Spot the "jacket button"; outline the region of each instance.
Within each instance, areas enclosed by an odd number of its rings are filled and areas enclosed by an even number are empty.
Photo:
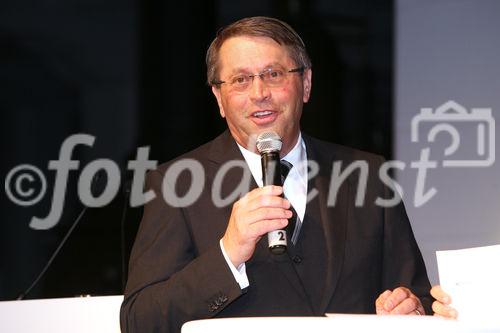
[[[298,264],[302,262],[302,258],[298,255],[295,255],[292,259],[294,263]]]
[[[214,311],[218,310],[219,306],[217,304],[211,303],[210,303],[208,307],[209,308],[209,312],[216,312]]]

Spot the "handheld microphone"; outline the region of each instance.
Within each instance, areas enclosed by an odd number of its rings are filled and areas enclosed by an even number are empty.
[[[280,157],[279,153],[282,147],[282,141],[278,134],[274,132],[263,132],[257,138],[256,143],[257,149],[261,155],[261,161],[263,180],[263,186],[272,185],[282,186],[281,174]],[[275,230],[268,233],[268,238],[269,250],[274,254],[282,254],[286,252],[287,248],[287,239],[285,230]]]

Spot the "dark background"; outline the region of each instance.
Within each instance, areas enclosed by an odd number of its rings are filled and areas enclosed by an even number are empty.
[[[86,0],[3,0],[0,6],[0,47],[1,173],[3,180],[13,167],[26,163],[32,164],[44,171],[48,181],[48,192],[38,204],[28,207],[16,206],[2,191],[0,233],[0,300],[14,299],[37,275],[82,208],[75,191],[79,171],[71,171],[63,215],[58,225],[43,232],[28,228],[32,216],[46,217],[50,209],[55,172],[47,169],[48,161],[58,159],[60,145],[70,135],[83,132],[97,137],[93,147],[77,146],[72,157],[81,161],[80,170],[95,158],[108,158],[115,161],[125,170],[128,160],[135,158],[137,147],[151,146],[150,158],[164,162],[209,140],[225,129],[225,122],[220,118],[215,101],[206,83],[204,57],[207,48],[219,27],[246,16],[265,15],[283,19],[297,30],[305,42],[313,62],[313,83],[312,98],[305,108],[302,122],[304,131],[320,138],[381,154],[390,159],[392,148],[393,2],[388,0],[322,1],[189,1],[171,2],[156,0],[111,0],[106,1]],[[121,192],[109,206],[88,211],[47,273],[27,298],[68,297],[82,294],[107,295],[121,294],[129,252],[141,217],[141,208],[128,209],[123,230],[120,223],[125,196]],[[130,176],[124,172],[122,178]]]

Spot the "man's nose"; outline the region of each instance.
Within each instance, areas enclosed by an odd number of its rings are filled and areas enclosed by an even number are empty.
[[[258,76],[258,75],[254,77],[250,87],[249,96],[252,100],[257,101],[261,101],[269,98],[270,96],[270,91],[262,79],[262,78]]]

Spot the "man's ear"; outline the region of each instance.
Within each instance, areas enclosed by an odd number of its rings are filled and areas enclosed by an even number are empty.
[[[219,108],[220,114],[222,118],[225,118],[225,114],[224,109],[222,103],[221,95],[221,91],[220,88],[219,88],[214,85],[212,85],[212,91],[217,101]]]
[[[303,102],[306,103],[307,103],[310,97],[312,86],[312,71],[309,67],[309,69],[306,69],[303,74]]]

